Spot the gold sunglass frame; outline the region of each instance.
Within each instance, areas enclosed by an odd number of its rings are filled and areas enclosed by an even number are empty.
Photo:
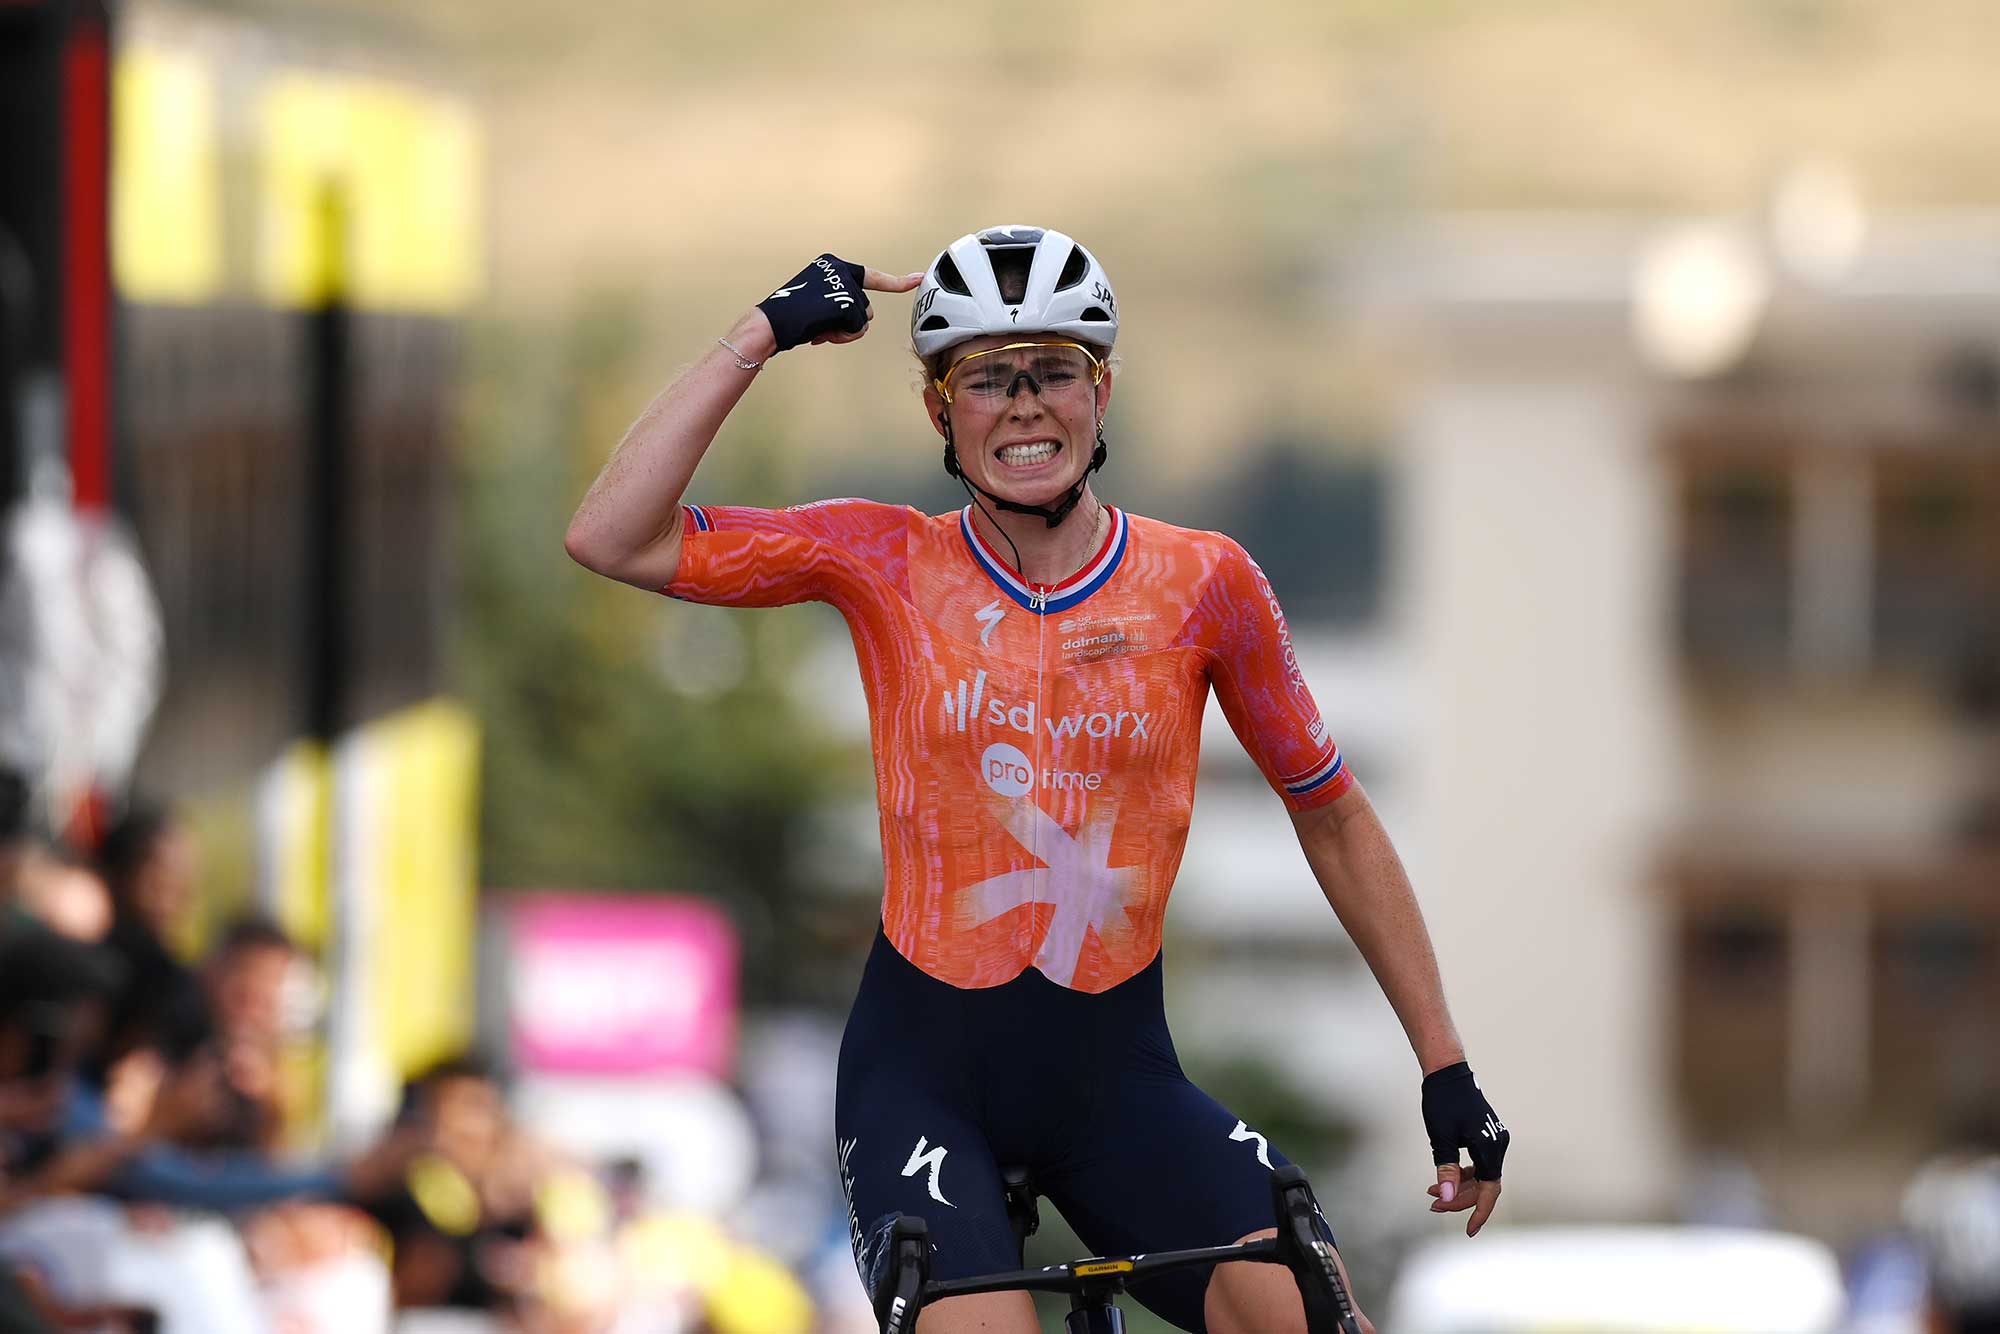
[[[1100,385],[1106,370],[1105,364],[1087,347],[1080,343],[1066,340],[1050,341],[1024,341],[1014,342],[968,354],[953,362],[933,384],[946,404],[951,406],[955,401],[950,385],[958,370],[969,362],[1008,351],[1036,348],[1072,348],[1083,354],[1091,367],[1090,377],[1093,388]]]

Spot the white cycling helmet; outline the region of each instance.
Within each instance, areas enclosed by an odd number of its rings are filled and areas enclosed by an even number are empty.
[[[988,228],[956,239],[929,267],[912,306],[911,337],[916,354],[925,359],[968,338],[1016,332],[1057,333],[1110,350],[1119,331],[1116,299],[1104,271],[1088,250],[1060,231],[1017,225]],[[996,260],[1009,281],[996,272]]]

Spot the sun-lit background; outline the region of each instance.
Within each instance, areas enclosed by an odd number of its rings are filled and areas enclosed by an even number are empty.
[[[831,1140],[833,1057],[881,896],[866,719],[847,631],[828,607],[742,613],[677,604],[590,576],[563,555],[563,526],[630,419],[747,307],[821,251],[902,273],[985,224],[1056,226],[1090,246],[1115,283],[1122,321],[1105,499],[1243,542],[1285,601],[1309,684],[1413,872],[1474,1069],[1515,1135],[1500,1216],[1479,1240],[1428,1214],[1417,1068],[1385,1002],[1315,888],[1280,808],[1215,712],[1168,939],[1168,1013],[1190,1074],[1310,1169],[1369,1311],[1388,1330],[1917,1330],[1926,1229],[1970,1236],[1984,1216],[1943,1189],[2000,1138],[2000,9],[1986,0],[1364,0],[1342,4],[924,4],[126,3],[0,2],[0,108],[23,129],[0,157],[0,497],[10,510],[0,600],[0,761],[22,780],[0,887],[0,969],[33,956],[45,930],[85,943],[64,983],[0,984],[0,1092],[68,1075],[108,1112],[0,1101],[0,1308],[149,1307],[176,1329],[868,1330]],[[694,481],[692,501],[778,505],[854,493],[942,512],[960,503],[920,409],[901,296],[857,345],[789,351],[761,373]],[[208,1039],[49,1053],[29,1017],[54,1004],[166,1011],[170,985],[207,996]],[[78,1194],[15,1189],[109,1118],[155,1146]],[[228,1198],[171,1185],[227,1153],[256,1155],[258,1189]],[[263,1117],[232,1137],[180,1105],[199,1074]],[[271,1020],[232,1020],[268,954]],[[1032,1260],[1068,1259],[1079,1245],[1050,1210]],[[106,1195],[186,1208],[164,1233]]]

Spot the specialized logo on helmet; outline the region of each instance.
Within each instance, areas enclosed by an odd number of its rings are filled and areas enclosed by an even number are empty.
[[[1117,313],[1115,296],[1103,281],[1098,281],[1093,284],[1091,291],[1092,297],[1104,305],[1108,313],[1115,317]]]
[[[935,302],[941,287],[933,286],[923,292],[917,300],[914,315],[919,319],[927,313]]]

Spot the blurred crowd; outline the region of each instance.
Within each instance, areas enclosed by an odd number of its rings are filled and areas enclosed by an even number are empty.
[[[496,1071],[470,1055],[441,1063],[407,1081],[394,1121],[357,1153],[314,1152],[310,1067],[318,988],[311,962],[276,923],[249,916],[223,925],[195,952],[201,871],[195,838],[169,808],[134,807],[86,851],[34,830],[21,782],[0,777],[0,1334],[72,1330],[179,1332],[422,1330],[783,1334],[815,1328],[811,1302],[787,1270],[708,1219],[654,1211],[634,1163],[582,1164],[553,1151],[515,1121]]]
[[[556,1150],[519,1121],[497,1069],[471,1054],[442,1061],[408,1079],[395,1114],[372,1142],[338,1155],[318,1148],[315,1077],[321,1004],[314,963],[275,922],[248,915],[206,927],[200,851],[186,823],[167,807],[133,806],[85,851],[34,829],[22,784],[0,772],[0,1334],[78,1330],[218,1334],[389,1334],[858,1334],[873,1327],[847,1259],[845,1216],[825,1190],[763,1190],[742,1208],[747,1227],[662,1206],[638,1160],[588,1162]],[[1909,1188],[1903,1229],[1854,1256],[1847,1276],[1848,1334],[2000,1334],[2000,1159],[1982,1153],[1934,1162]],[[745,1239],[748,1230],[782,1247],[790,1265]]]

